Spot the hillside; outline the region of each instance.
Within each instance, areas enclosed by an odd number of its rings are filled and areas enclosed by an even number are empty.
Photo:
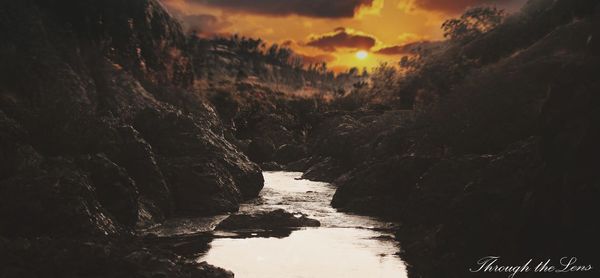
[[[173,215],[190,214],[197,215],[236,211],[241,201],[256,196],[264,184],[260,168],[224,138],[222,125],[213,107],[193,90],[194,74],[184,35],[179,24],[168,15],[159,3],[153,0],[113,1],[27,1],[2,1],[0,56],[0,143],[0,227],[3,274],[34,278],[46,272],[58,277],[86,277],[90,275],[151,277],[156,272],[166,273],[170,277],[218,277],[225,272],[206,266],[197,267],[166,251],[148,251],[142,242],[129,240],[135,229],[154,225]]]
[[[530,257],[558,259],[566,254],[574,254],[592,264],[599,244],[597,237],[598,227],[592,220],[598,209],[599,179],[594,160],[600,153],[596,143],[600,137],[597,108],[599,83],[595,76],[600,69],[598,38],[598,1],[529,1],[521,12],[508,18],[502,25],[465,45],[457,45],[426,61],[422,67],[407,77],[398,91],[400,97],[418,98],[424,94],[433,95],[438,100],[423,107],[414,121],[380,133],[367,143],[349,148],[340,159],[350,164],[349,171],[333,181],[339,188],[331,204],[342,209],[390,217],[404,223],[396,236],[403,244],[403,255],[411,266],[415,277],[463,277],[479,258],[490,255],[500,256],[505,264],[526,262]],[[360,128],[361,117],[343,120],[350,123],[355,136],[373,134],[371,129]],[[348,142],[360,142],[354,136]]]
[[[262,40],[235,36],[206,39],[185,32],[157,0],[25,0],[0,2],[0,213],[0,277],[233,277],[232,273],[187,256],[208,250],[215,235],[194,234],[164,239],[146,231],[170,220],[237,213],[241,205],[266,205],[259,195],[264,186],[263,169],[303,172],[303,179],[330,182],[337,188],[330,205],[341,211],[374,216],[394,223],[395,240],[401,243],[400,257],[408,264],[410,277],[469,277],[468,269],[484,256],[500,256],[508,264],[520,264],[532,257],[557,260],[565,256],[577,256],[583,264],[594,264],[600,244],[596,215],[600,208],[600,176],[595,158],[600,157],[600,95],[600,3],[596,0],[529,0],[519,12],[504,18],[500,24],[466,41],[432,42],[436,50],[405,57],[398,68],[384,64],[367,75],[356,70],[335,74],[322,65],[306,65],[286,47],[264,45]],[[280,221],[298,222],[296,214],[314,224],[306,215],[279,210],[274,214],[236,216],[244,220],[268,216]],[[298,200],[316,192],[300,191]],[[282,224],[266,218],[264,226]],[[291,231],[273,234],[289,236]]]

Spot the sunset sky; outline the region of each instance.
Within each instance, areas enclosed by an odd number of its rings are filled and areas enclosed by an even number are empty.
[[[174,16],[181,20],[186,29],[197,31],[204,36],[239,34],[241,36],[261,38],[268,43],[276,43],[288,46],[309,62],[326,61],[331,69],[339,71],[352,67],[371,68],[384,61],[396,62],[403,53],[403,46],[414,42],[439,40],[443,38],[440,26],[445,19],[458,15],[467,7],[477,5],[493,5],[511,12],[517,10],[526,0],[161,0]]]

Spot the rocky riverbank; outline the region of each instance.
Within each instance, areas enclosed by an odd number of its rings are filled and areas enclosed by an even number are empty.
[[[263,185],[261,169],[225,138],[220,120],[213,107],[193,90],[194,74],[185,49],[186,38],[178,25],[156,0],[115,1],[26,1],[1,2],[0,81],[0,234],[2,238],[2,276],[16,274],[21,277],[34,277],[42,273],[47,277],[121,277],[125,276],[154,277],[156,273],[170,277],[230,277],[227,272],[208,266],[185,262],[173,254],[147,245],[133,235],[136,229],[154,225],[173,215],[191,214],[198,215],[237,211],[241,201],[257,196]]]
[[[600,137],[597,109],[593,108],[600,100],[596,92],[599,84],[594,76],[600,65],[598,41],[598,1],[529,1],[522,12],[509,18],[496,29],[468,44],[451,47],[440,56],[431,58],[419,71],[412,73],[414,82],[399,90],[433,91],[439,95],[439,102],[416,113],[414,121],[405,124],[400,120],[386,121],[391,128],[378,132],[373,132],[372,125],[361,125],[366,116],[347,115],[337,119],[333,127],[324,126],[326,130],[344,130],[330,134],[339,143],[324,147],[324,151],[338,151],[337,157],[345,162],[346,173],[330,178],[339,187],[331,204],[340,209],[394,218],[403,223],[396,237],[403,243],[403,256],[411,266],[412,275],[416,277],[465,277],[480,257],[491,255],[499,256],[510,263],[521,263],[529,258],[547,258],[555,261],[568,254],[575,254],[585,264],[594,264],[596,250],[600,246],[597,238],[598,228],[591,220],[599,209],[597,199],[600,193],[600,179],[593,162],[600,154],[597,142]],[[448,72],[448,64],[458,64],[466,57],[473,63],[460,73]],[[436,80],[431,77],[435,72],[444,69],[451,80]],[[590,277],[598,273],[594,271],[574,274]],[[327,136],[318,136],[316,141],[327,142]],[[327,173],[332,165],[322,165]],[[341,135],[354,137],[345,140]]]
[[[600,156],[598,123],[599,17],[598,1],[533,0],[495,29],[466,44],[456,44],[426,60],[397,87],[399,102],[415,102],[413,111],[391,105],[378,109],[348,109],[323,99],[291,96],[256,83],[235,81],[199,90],[186,35],[157,0],[59,1],[25,0],[0,3],[0,259],[2,276],[94,277],[100,274],[104,276],[231,277],[228,271],[186,260],[162,244],[135,235],[139,229],[150,227],[174,216],[212,215],[237,211],[243,201],[256,197],[264,186],[261,169],[302,171],[306,179],[333,182],[338,188],[331,204],[339,209],[390,218],[402,223],[397,235],[415,277],[462,277],[477,258],[492,254],[520,262],[525,257],[553,257],[573,254],[590,261],[599,247],[595,222],[600,179],[594,159]],[[283,211],[259,216],[232,216],[229,228],[278,223],[289,225],[317,225],[310,219],[295,219]]]

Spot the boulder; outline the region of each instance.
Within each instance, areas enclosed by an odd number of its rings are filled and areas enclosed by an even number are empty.
[[[265,171],[280,171],[284,169],[284,166],[281,165],[276,162],[265,162],[267,163],[263,163],[260,165],[262,170]]]
[[[285,165],[285,169],[289,171],[301,172],[305,172],[306,171],[312,166],[322,160],[322,158],[320,157],[310,156],[312,157],[303,158],[299,160],[291,162]]]
[[[350,210],[358,212],[383,215],[396,214],[398,209],[398,205],[408,198],[415,187],[420,178],[436,160],[426,157],[405,156],[401,157],[396,156],[384,161],[365,165],[354,170],[342,176],[334,181],[334,185],[338,186],[331,203],[333,207]]]
[[[303,179],[307,179],[313,181],[329,182],[333,182],[337,178],[347,171],[340,161],[330,157],[328,157],[313,165],[307,170],[306,170],[302,176]]]
[[[135,183],[129,176],[125,169],[122,168],[102,154],[89,156],[79,159],[78,164],[82,166],[86,170],[95,190],[96,195],[101,205],[120,223],[131,228],[138,222],[138,203],[139,193]]]
[[[159,161],[165,170],[165,175],[171,186],[177,210],[187,214],[192,213],[206,215],[237,211],[242,198],[242,194],[236,184],[232,175],[222,167],[210,161],[192,157],[180,157],[176,158],[164,158]]]
[[[216,228],[218,230],[244,230],[248,229],[267,230],[304,227],[319,227],[320,223],[318,220],[312,219],[301,213],[291,213],[279,208],[278,210],[268,212],[264,212],[251,215],[246,215],[242,214],[230,216],[218,224]]]
[[[152,147],[141,136],[132,126],[127,125],[116,128],[120,139],[116,145],[117,149],[112,156],[118,164],[127,170],[127,172],[134,181],[139,191],[141,204],[151,217],[148,221],[153,222],[160,222],[166,217],[170,215],[173,209],[173,202],[171,190],[168,187],[164,175],[157,162],[157,159]]]
[[[168,187],[162,171],[159,167],[156,155],[151,145],[141,137],[138,131],[134,129],[131,125],[120,125],[113,123],[105,123],[96,131],[94,151],[100,153],[105,153],[108,158],[126,170],[131,179],[134,181],[140,196],[140,204],[147,213],[141,216],[145,219],[140,219],[140,224],[150,224],[162,221],[165,217],[170,215],[173,209],[171,191]]]
[[[173,109],[164,109],[160,110],[150,109],[142,112],[136,117],[135,126],[145,140],[151,144],[158,158],[159,164],[173,193],[177,210],[186,212],[209,213],[228,212],[237,210],[240,200],[256,197],[262,188],[264,181],[260,168],[221,136],[214,133],[205,119],[197,118]]]
[[[286,164],[295,161],[297,161],[307,156],[307,152],[306,148],[298,145],[288,144],[284,144],[278,148],[273,159],[277,162],[281,164]]]

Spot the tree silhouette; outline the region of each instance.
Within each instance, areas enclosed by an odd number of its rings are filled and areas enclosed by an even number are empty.
[[[505,17],[505,12],[494,7],[476,7],[468,9],[460,18],[446,20],[442,25],[445,37],[457,42],[464,43],[471,41],[484,33],[493,29],[501,23]]]

